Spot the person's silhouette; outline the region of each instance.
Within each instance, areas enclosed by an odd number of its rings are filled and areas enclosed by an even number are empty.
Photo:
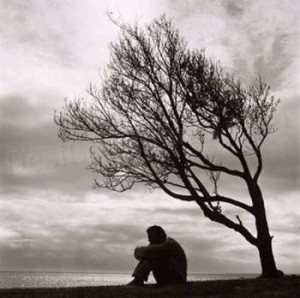
[[[150,226],[147,230],[148,238],[150,244],[147,246],[137,247],[134,252],[134,256],[139,262],[132,275],[134,278],[128,285],[144,285],[144,281],[148,281],[148,277],[151,271],[158,285],[162,285],[186,283],[187,273],[187,259],[184,251],[180,244],[173,239],[167,236],[165,231],[159,226]]]

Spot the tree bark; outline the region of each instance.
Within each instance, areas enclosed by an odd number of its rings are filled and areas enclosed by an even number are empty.
[[[265,237],[267,238],[263,241],[261,240],[257,247],[259,252],[260,259],[262,270],[262,277],[267,278],[279,277],[283,275],[283,272],[277,269],[272,249],[272,238],[270,237]]]
[[[269,229],[263,197],[261,191],[259,187],[255,182],[249,188],[252,196],[255,213],[257,234],[257,246],[259,253],[261,265],[262,273],[262,277],[269,278],[278,277],[283,276],[283,272],[277,269],[272,247],[272,238],[269,232]]]

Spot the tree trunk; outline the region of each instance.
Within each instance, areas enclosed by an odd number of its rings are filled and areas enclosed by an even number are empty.
[[[272,237],[270,236],[269,229],[265,209],[263,203],[256,215],[257,240],[257,247],[259,251],[260,260],[262,269],[262,277],[275,277],[277,274],[278,270],[277,270],[275,261],[272,248]]]
[[[249,188],[252,196],[254,209],[255,209],[256,224],[257,234],[257,246],[259,253],[262,271],[262,277],[270,278],[283,276],[283,272],[277,269],[273,253],[272,244],[272,237],[270,236],[269,229],[263,197],[259,187],[256,183],[251,185]]]
[[[279,277],[283,275],[282,271],[280,271],[277,269],[272,249],[272,239],[269,235],[263,240],[261,239],[257,247],[259,252],[260,259],[262,270],[262,277],[268,278]]]

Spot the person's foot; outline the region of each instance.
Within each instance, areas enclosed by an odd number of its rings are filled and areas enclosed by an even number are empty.
[[[144,282],[143,280],[138,278],[134,278],[131,282],[126,285],[131,286],[144,286]]]

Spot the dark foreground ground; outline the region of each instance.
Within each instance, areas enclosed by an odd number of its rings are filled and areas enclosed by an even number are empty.
[[[68,288],[30,289],[0,289],[0,298],[12,297],[40,298],[46,297],[57,298],[122,298],[148,298],[152,297],[159,298],[165,297],[172,298],[182,298],[209,297],[213,298],[224,297],[232,298],[237,297],[241,297],[245,298],[252,297],[259,298],[272,297],[300,298],[300,275],[287,276],[283,278],[270,280],[260,279],[227,280],[217,281],[192,282],[179,286],[158,287],[154,285],[148,285],[143,287],[113,286],[88,287]]]

